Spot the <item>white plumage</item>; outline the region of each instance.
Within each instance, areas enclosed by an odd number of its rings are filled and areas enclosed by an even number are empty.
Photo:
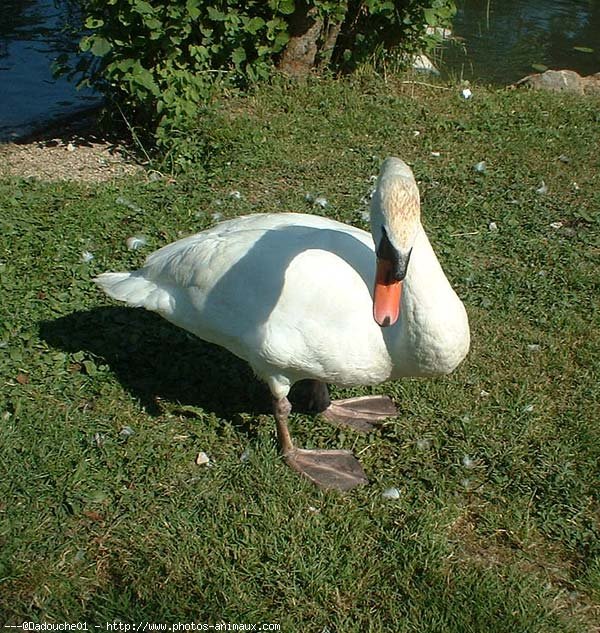
[[[226,221],[206,231],[175,242],[150,255],[143,268],[134,272],[101,274],[96,281],[108,295],[131,306],[148,308],[202,339],[221,345],[248,362],[259,376],[270,385],[276,397],[286,396],[289,386],[303,377],[344,385],[373,384],[402,376],[448,373],[465,357],[469,346],[469,330],[465,309],[449,284],[422,229],[417,236],[404,285],[400,320],[389,328],[380,328],[373,319],[371,286],[376,271],[372,237],[364,231],[323,217],[289,213],[246,216]]]
[[[175,242],[150,255],[142,268],[134,272],[101,274],[96,281],[108,295],[131,306],[153,310],[171,322],[205,340],[223,346],[247,362],[269,386],[276,401],[286,397],[292,384],[304,378],[342,385],[373,385],[391,378],[449,373],[461,362],[470,347],[467,313],[445,276],[418,218],[403,219],[392,209],[381,208],[383,196],[373,196],[373,235],[377,241],[382,225],[390,231],[403,222],[412,225],[399,231],[410,236],[412,250],[403,285],[399,320],[389,327],[380,327],[373,318],[373,282],[377,270],[373,237],[363,230],[318,216],[290,213],[252,215],[225,221],[210,229]],[[405,187],[410,169],[399,159],[387,159],[380,175],[379,190],[385,182]]]

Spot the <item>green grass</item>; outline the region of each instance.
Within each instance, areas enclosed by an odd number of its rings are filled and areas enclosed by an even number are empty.
[[[317,81],[298,87],[277,84],[218,104],[183,150],[201,146],[204,163],[175,179],[119,181],[97,186],[17,180],[0,182],[0,328],[0,622],[150,621],[280,623],[283,631],[591,631],[600,624],[598,237],[600,199],[598,99],[474,88],[473,100],[462,101],[458,91],[381,81],[365,76],[342,82]],[[351,449],[359,454],[373,484],[346,495],[321,492],[289,471],[278,457],[266,388],[254,381],[250,369],[225,351],[193,339],[154,315],[111,304],[90,282],[95,273],[139,266],[151,249],[215,223],[212,216],[287,210],[323,213],[366,229],[364,197],[383,157],[398,154],[412,165],[422,190],[424,223],[443,266],[469,311],[473,343],[467,361],[450,377],[389,383],[373,389],[335,391],[337,395],[374,392],[392,395],[400,413],[376,433],[362,437],[301,415],[292,416],[292,430],[300,445]],[[133,234],[148,236],[147,248],[128,252],[124,241]],[[325,195],[330,205],[313,209],[305,194]],[[402,492],[398,500],[383,500],[381,492],[392,485]],[[212,457],[211,467],[193,463],[199,450]],[[472,165],[485,159],[486,174],[475,173]],[[84,249],[95,254],[91,263],[80,262]],[[546,196],[535,193],[543,179],[549,188]]]

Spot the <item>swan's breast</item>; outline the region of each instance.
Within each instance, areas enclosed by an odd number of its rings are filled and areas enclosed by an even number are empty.
[[[372,252],[366,252],[364,259],[358,258],[351,263],[335,252],[309,249],[298,254],[290,263],[285,271],[281,293],[268,319],[259,330],[261,357],[271,364],[301,372],[309,370],[312,377],[340,384],[375,384],[389,377],[391,370],[391,361],[382,332],[372,318],[372,300],[367,281],[373,277],[374,262]]]

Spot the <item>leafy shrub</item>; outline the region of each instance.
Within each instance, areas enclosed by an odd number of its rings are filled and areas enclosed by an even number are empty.
[[[378,50],[388,53],[399,52],[404,59],[408,59],[410,54],[418,52],[428,52],[440,44],[442,39],[441,30],[450,26],[456,11],[455,1],[451,0],[406,0],[402,1],[380,0],[365,0],[361,2],[352,1],[344,3],[334,2],[320,2],[321,10],[328,11],[328,16],[339,17],[342,7],[346,7],[343,12],[343,24],[332,57],[333,67],[351,71],[357,64],[371,59]]]
[[[329,0],[170,0],[79,0],[85,16],[86,35],[80,41],[81,50],[90,53],[80,61],[73,74],[80,74],[84,83],[92,84],[112,97],[146,129],[153,132],[158,128],[160,141],[167,142],[172,129],[197,113],[198,104],[208,102],[217,86],[240,86],[269,77],[297,33],[299,20],[308,19],[317,25],[316,54],[311,63],[336,70],[350,70],[378,49],[386,51],[400,48],[404,51],[426,50],[436,42],[436,35],[426,34],[426,27],[447,26],[455,12],[454,0],[347,0],[340,2]]]

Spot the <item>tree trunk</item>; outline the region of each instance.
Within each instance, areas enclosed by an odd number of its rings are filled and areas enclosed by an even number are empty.
[[[318,42],[323,29],[323,21],[314,7],[310,9],[304,2],[297,2],[295,12],[290,16],[289,25],[290,39],[283,53],[279,66],[280,70],[294,77],[306,76],[315,66],[315,61],[318,50]]]
[[[338,22],[329,22],[324,29],[323,45],[319,53],[319,68],[323,69],[328,67],[331,61],[335,46],[342,27],[342,21]]]

